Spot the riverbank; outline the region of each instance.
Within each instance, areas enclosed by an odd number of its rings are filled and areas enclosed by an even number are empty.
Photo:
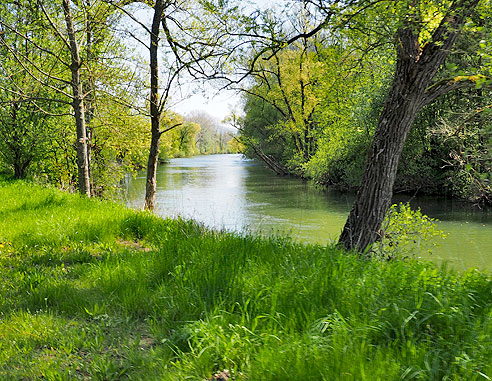
[[[171,159],[169,163],[158,167],[157,173],[156,214],[164,218],[180,216],[191,218],[212,228],[266,235],[277,234],[287,234],[299,243],[324,244],[337,240],[353,204],[355,195],[332,190],[328,191],[296,178],[275,176],[258,162],[236,155],[209,155],[190,158]],[[455,270],[464,271],[473,268],[492,272],[492,212],[471,207],[467,204],[429,197],[404,196],[400,194],[393,199],[395,204],[409,202],[414,210],[421,209],[422,213],[438,220],[438,228],[446,234],[445,240],[439,237],[426,241],[422,247],[415,246],[414,255],[441,264],[446,263]],[[127,206],[141,210],[145,195],[146,177],[144,172],[135,178],[128,178],[124,188]]]
[[[0,242],[0,379],[186,379],[206,380],[227,369],[232,379],[270,380],[333,379],[353,380],[436,379],[486,379],[492,376],[492,281],[489,275],[479,272],[457,273],[417,261],[383,263],[376,260],[362,260],[331,247],[295,244],[285,238],[262,238],[207,230],[190,221],[162,219],[112,203],[93,200],[21,182],[0,182]]]

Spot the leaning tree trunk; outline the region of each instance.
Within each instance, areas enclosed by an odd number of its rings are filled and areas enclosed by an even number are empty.
[[[158,56],[159,28],[164,10],[164,5],[162,0],[156,0],[154,7],[154,13],[151,31],[150,52],[151,85],[150,102],[151,126],[151,143],[148,160],[147,169],[145,205],[145,209],[153,211],[155,203],[156,183],[160,138],[161,136],[160,125],[160,121],[161,113],[158,96]]]
[[[400,83],[395,80],[380,117],[361,182],[357,197],[339,240],[348,249],[355,249],[362,252],[370,245],[378,239],[380,226],[391,203],[392,193],[397,171],[399,159],[406,139],[419,108],[419,100],[422,90],[407,83]]]
[[[70,8],[69,0],[62,0],[66,25],[69,38],[71,57],[71,71],[72,77],[71,82],[73,99],[72,104],[74,110],[76,125],[77,143],[76,141],[79,190],[80,193],[90,197],[90,182],[88,158],[85,114],[83,95],[83,90],[80,75],[81,62],[79,46],[76,39],[73,21]]]
[[[443,88],[438,86],[433,91],[430,85],[438,70],[444,62],[456,40],[466,17],[476,6],[480,0],[463,0],[454,2],[434,33],[431,41],[421,48],[419,41],[419,32],[422,27],[417,18],[413,22],[408,21],[406,26],[400,29],[397,36],[397,64],[394,78],[377,125],[372,145],[370,149],[355,202],[339,239],[339,244],[349,250],[355,250],[363,254],[379,237],[381,225],[390,204],[399,161],[404,144],[417,114],[420,109],[441,94]]]

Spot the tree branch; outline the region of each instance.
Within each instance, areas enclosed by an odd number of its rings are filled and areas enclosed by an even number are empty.
[[[161,136],[165,133],[179,126],[183,125],[182,121],[181,123],[178,123],[172,126],[167,128],[159,133],[160,137]]]
[[[440,66],[439,62],[443,62],[461,32],[461,28],[465,20],[480,1],[481,0],[461,0],[453,3],[447,13],[441,21],[439,25],[434,32],[431,39],[423,48],[418,61],[419,65],[428,65],[435,66],[436,64]]]
[[[55,23],[54,23],[49,15],[46,10],[42,2],[38,0],[38,3],[51,26],[55,33],[70,51],[70,45],[68,41],[59,30]]]
[[[447,79],[442,80],[438,82],[427,88],[421,101],[421,105],[424,106],[431,104],[434,101],[441,96],[451,91],[463,88],[475,88],[478,80],[485,81],[491,83],[486,85],[487,87],[492,86],[492,78],[488,78],[482,75],[474,75],[472,76],[458,76],[453,78]]]

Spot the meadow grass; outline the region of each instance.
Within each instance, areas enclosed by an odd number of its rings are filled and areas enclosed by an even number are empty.
[[[161,219],[149,213],[133,211],[115,203],[93,200],[22,182],[2,181],[0,188],[0,380],[30,379],[63,380],[69,379],[210,380],[218,372],[228,369],[233,380],[489,380],[492,376],[492,280],[489,274],[473,270],[461,273],[414,260],[388,262],[362,259],[331,246],[301,245],[283,237],[266,238],[207,230],[193,221]]]

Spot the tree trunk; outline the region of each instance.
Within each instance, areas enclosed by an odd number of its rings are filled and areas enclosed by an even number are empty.
[[[26,172],[31,162],[31,159],[26,159],[25,157],[22,161],[22,158],[17,159],[19,160],[15,160],[14,165],[14,178],[19,179],[24,179],[26,176]]]
[[[396,44],[397,50],[397,64],[394,78],[382,111],[368,156],[355,202],[339,239],[339,244],[349,250],[356,250],[363,254],[379,238],[381,225],[390,204],[400,156],[408,134],[418,112],[429,99],[435,99],[435,95],[429,90],[433,79],[455,43],[465,19],[476,6],[480,0],[463,0],[454,2],[429,41],[422,47],[419,42],[419,32],[422,27],[418,14],[413,15],[398,32]]]
[[[93,136],[92,121],[94,117],[95,111],[94,101],[95,97],[95,80],[91,72],[89,74],[88,79],[83,87],[86,95],[85,101],[86,111],[85,115],[86,125],[87,149],[89,179],[91,180],[90,184],[91,194],[94,195],[94,180],[92,170],[92,152]],[[92,63],[94,58],[93,45],[94,24],[91,13],[90,14],[92,7],[91,0],[85,0],[86,16],[86,44],[85,48],[86,52],[86,58],[88,63]]]
[[[362,252],[379,238],[379,229],[386,213],[391,204],[392,192],[396,176],[399,160],[406,138],[415,118],[419,105],[419,89],[407,89],[408,85],[400,84],[395,80],[379,120],[373,142],[363,174],[357,197],[339,240],[347,249],[355,249]]]
[[[146,190],[145,201],[145,209],[149,210],[153,210],[155,205],[156,181],[159,150],[160,138],[161,137],[160,124],[161,111],[159,106],[158,89],[158,55],[159,33],[159,28],[164,10],[164,5],[162,0],[156,0],[154,7],[154,13],[151,31],[150,52],[151,89],[150,98],[151,130],[152,135],[147,168]]]
[[[73,97],[72,105],[74,110],[76,124],[77,144],[76,142],[77,156],[78,180],[79,192],[90,197],[90,183],[88,159],[85,113],[83,97],[83,92],[80,74],[81,63],[79,46],[76,40],[75,32],[70,7],[69,0],[62,0],[66,25],[70,43],[71,61],[71,69],[72,79],[71,81]]]

